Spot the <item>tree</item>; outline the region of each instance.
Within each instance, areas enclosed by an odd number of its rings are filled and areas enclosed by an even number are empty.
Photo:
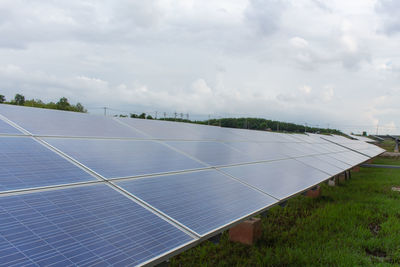
[[[154,118],[150,115],[147,115],[146,119],[152,119]]]
[[[57,105],[57,109],[64,110],[68,110],[70,106],[70,105],[67,98],[63,97],[55,104]]]
[[[0,103],[4,103],[6,101],[5,96],[0,94]]]
[[[138,118],[145,119],[146,117],[146,113],[141,113]]]
[[[20,94],[16,94],[14,98],[14,101],[16,105],[24,105],[25,103],[25,98],[24,96]]]
[[[75,107],[75,111],[79,112],[86,113],[87,111],[82,104],[78,102]]]

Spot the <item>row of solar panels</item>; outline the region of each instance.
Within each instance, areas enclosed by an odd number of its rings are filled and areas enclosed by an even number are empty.
[[[234,223],[264,210],[382,152],[378,147],[338,139],[326,140],[317,135],[290,135],[157,121],[125,119],[118,121],[113,119],[83,114],[0,105],[0,113],[4,121],[0,121],[0,203],[0,265],[21,266],[28,264],[51,265],[137,265],[156,262],[200,241],[228,227]]]
[[[102,116],[91,116],[86,114],[52,110],[7,105],[0,105],[0,115],[23,128],[25,133],[41,136],[56,136],[87,137],[120,138],[190,140],[211,140],[234,141],[286,142],[321,142],[320,137],[310,138],[304,140],[300,139],[299,135],[280,134],[261,131],[252,131],[241,129],[235,129],[216,127],[211,127],[203,125],[171,122],[167,121],[156,121],[150,120],[119,118],[113,119]],[[0,134],[21,134],[23,133],[6,125],[0,125]]]

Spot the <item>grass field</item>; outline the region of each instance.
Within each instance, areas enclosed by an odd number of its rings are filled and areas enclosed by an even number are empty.
[[[373,164],[377,164],[394,165],[400,165],[400,159],[396,157],[392,157],[392,158],[390,157],[386,158],[381,157],[374,159]]]
[[[247,246],[229,241],[227,232],[223,233],[219,245],[207,241],[171,259],[170,266],[338,266],[387,266],[400,265],[400,193],[391,191],[392,186],[400,186],[400,170],[394,169],[362,168],[360,172],[352,174],[352,179],[342,183],[336,187],[322,186],[322,196],[317,199],[311,199],[301,196],[291,199],[285,209],[279,206],[272,208],[266,218],[262,218],[263,232],[262,238],[253,246]],[[393,164],[393,159],[379,158],[380,164]],[[400,159],[395,163],[400,165]]]
[[[377,145],[386,150],[390,152],[393,152],[395,147],[395,141],[393,140],[384,140],[383,142],[377,143]]]

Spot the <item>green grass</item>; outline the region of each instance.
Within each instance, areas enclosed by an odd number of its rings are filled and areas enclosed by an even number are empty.
[[[377,164],[392,165],[400,165],[400,159],[395,157],[379,157],[373,160],[373,164]]]
[[[384,141],[377,143],[377,145],[386,150],[390,152],[393,152],[395,147],[395,141],[393,140],[384,140]]]
[[[322,186],[322,196],[317,199],[311,199],[301,196],[291,199],[285,208],[277,206],[269,210],[267,218],[262,218],[263,234],[260,240],[252,246],[229,242],[227,232],[223,233],[220,243],[216,245],[207,241],[171,259],[170,266],[337,266],[387,266],[400,265],[400,193],[391,191],[392,186],[400,185],[400,170],[393,169],[361,168],[360,173],[352,173],[352,179],[345,182],[336,187]]]

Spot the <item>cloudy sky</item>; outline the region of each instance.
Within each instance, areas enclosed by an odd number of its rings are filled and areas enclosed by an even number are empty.
[[[380,0],[325,1],[319,0],[274,1],[270,0],[145,0],[107,0],[103,1],[87,0],[52,1],[0,0],[0,92],[8,99],[21,92],[27,98],[39,98],[45,101],[56,101],[63,95],[73,103],[80,102],[92,113],[101,112],[100,107],[106,106],[122,112],[188,112],[193,119],[195,115],[228,116],[256,116],[299,123],[304,123],[358,132],[364,129],[372,133],[400,133],[400,1]]]

